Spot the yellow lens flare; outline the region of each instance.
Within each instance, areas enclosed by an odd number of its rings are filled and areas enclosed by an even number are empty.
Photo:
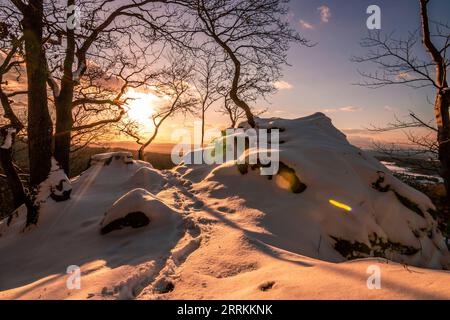
[[[329,202],[331,204],[334,206],[335,206],[346,211],[351,212],[352,210],[352,208],[351,207],[347,205],[332,199],[330,199]]]

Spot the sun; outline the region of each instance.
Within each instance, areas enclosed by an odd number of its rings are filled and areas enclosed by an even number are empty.
[[[126,105],[127,109],[127,114],[130,119],[135,121],[143,127],[143,129],[149,129],[153,126],[151,118],[155,111],[155,108],[160,99],[159,97],[152,93],[148,92],[138,91],[134,89],[129,89],[126,94],[126,97],[129,98]]]

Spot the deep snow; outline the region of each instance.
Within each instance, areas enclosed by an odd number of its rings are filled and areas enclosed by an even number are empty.
[[[25,208],[20,208],[11,221],[4,220],[0,226],[0,298],[51,299],[101,299],[236,298],[240,299],[355,298],[450,298],[449,269],[450,255],[432,217],[434,206],[426,196],[400,182],[377,160],[348,143],[345,136],[334,127],[326,116],[319,114],[293,120],[273,119],[258,119],[259,128],[279,128],[281,141],[279,153],[282,171],[271,179],[260,175],[257,167],[238,166],[233,162],[217,165],[181,165],[169,171],[157,171],[150,164],[132,159],[128,152],[94,155],[89,169],[72,181],[72,199],[57,203],[49,197],[42,204],[42,212],[38,226],[23,232]],[[120,229],[101,234],[102,228],[119,219],[125,219],[132,212],[142,214],[149,225],[134,228],[121,225]],[[68,290],[66,268],[71,265],[81,266],[81,289]],[[371,265],[381,269],[381,290],[370,290],[366,285]],[[300,181],[306,188],[295,188]]]

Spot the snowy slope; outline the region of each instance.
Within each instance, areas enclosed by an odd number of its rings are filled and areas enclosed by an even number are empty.
[[[24,209],[20,208],[8,225],[6,220],[0,223],[0,256],[9,258],[0,260],[0,299],[109,299],[236,298],[240,299],[357,298],[369,299],[412,298],[450,298],[449,274],[449,253],[431,215],[433,206],[427,197],[396,180],[383,165],[360,150],[350,145],[343,134],[333,127],[330,120],[320,113],[309,117],[292,120],[272,119],[258,121],[260,127],[276,127],[281,129],[280,160],[284,165],[280,175],[271,178],[259,175],[258,168],[244,170],[233,163],[217,165],[181,165],[170,171],[157,171],[148,163],[132,160],[129,153],[112,153],[93,156],[90,168],[72,182],[72,195],[69,201],[55,202],[50,198],[43,203],[39,226],[23,232]],[[81,289],[67,289],[67,267],[71,265],[81,266]],[[381,271],[381,290],[367,289],[368,267],[378,266]],[[307,186],[305,190],[292,188],[294,180]],[[391,260],[364,258],[373,255],[382,256]]]
[[[318,113],[308,117],[292,120],[275,119],[259,120],[259,128],[280,128],[280,163],[295,171],[285,171],[269,180],[255,169],[243,174],[238,171],[235,163],[230,162],[213,168],[183,168],[185,178],[201,181],[194,186],[208,202],[216,201],[227,204],[230,209],[241,214],[224,215],[227,219],[248,225],[248,234],[265,243],[293,252],[333,262],[342,261],[346,258],[358,258],[376,255],[418,266],[449,269],[450,257],[443,238],[432,217],[434,206],[426,196],[398,180],[379,162],[359,149],[349,144],[344,135],[336,129],[325,115]],[[307,186],[305,190],[298,193],[291,192],[293,179]],[[341,209],[338,205],[343,205],[347,210]]]

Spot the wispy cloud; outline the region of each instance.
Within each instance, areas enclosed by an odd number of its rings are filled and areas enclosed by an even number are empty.
[[[286,81],[281,80],[279,81],[275,81],[273,84],[276,89],[281,90],[289,90],[293,88],[293,85]]]
[[[319,10],[321,18],[321,21],[324,23],[328,23],[331,17],[331,12],[330,8],[324,5],[321,6],[316,9]]]
[[[299,22],[300,26],[304,29],[313,30],[316,28],[313,25],[302,19]]]
[[[324,109],[323,112],[328,113],[345,112],[354,112],[361,111],[362,109],[361,107],[351,106],[346,106],[338,108]]]

